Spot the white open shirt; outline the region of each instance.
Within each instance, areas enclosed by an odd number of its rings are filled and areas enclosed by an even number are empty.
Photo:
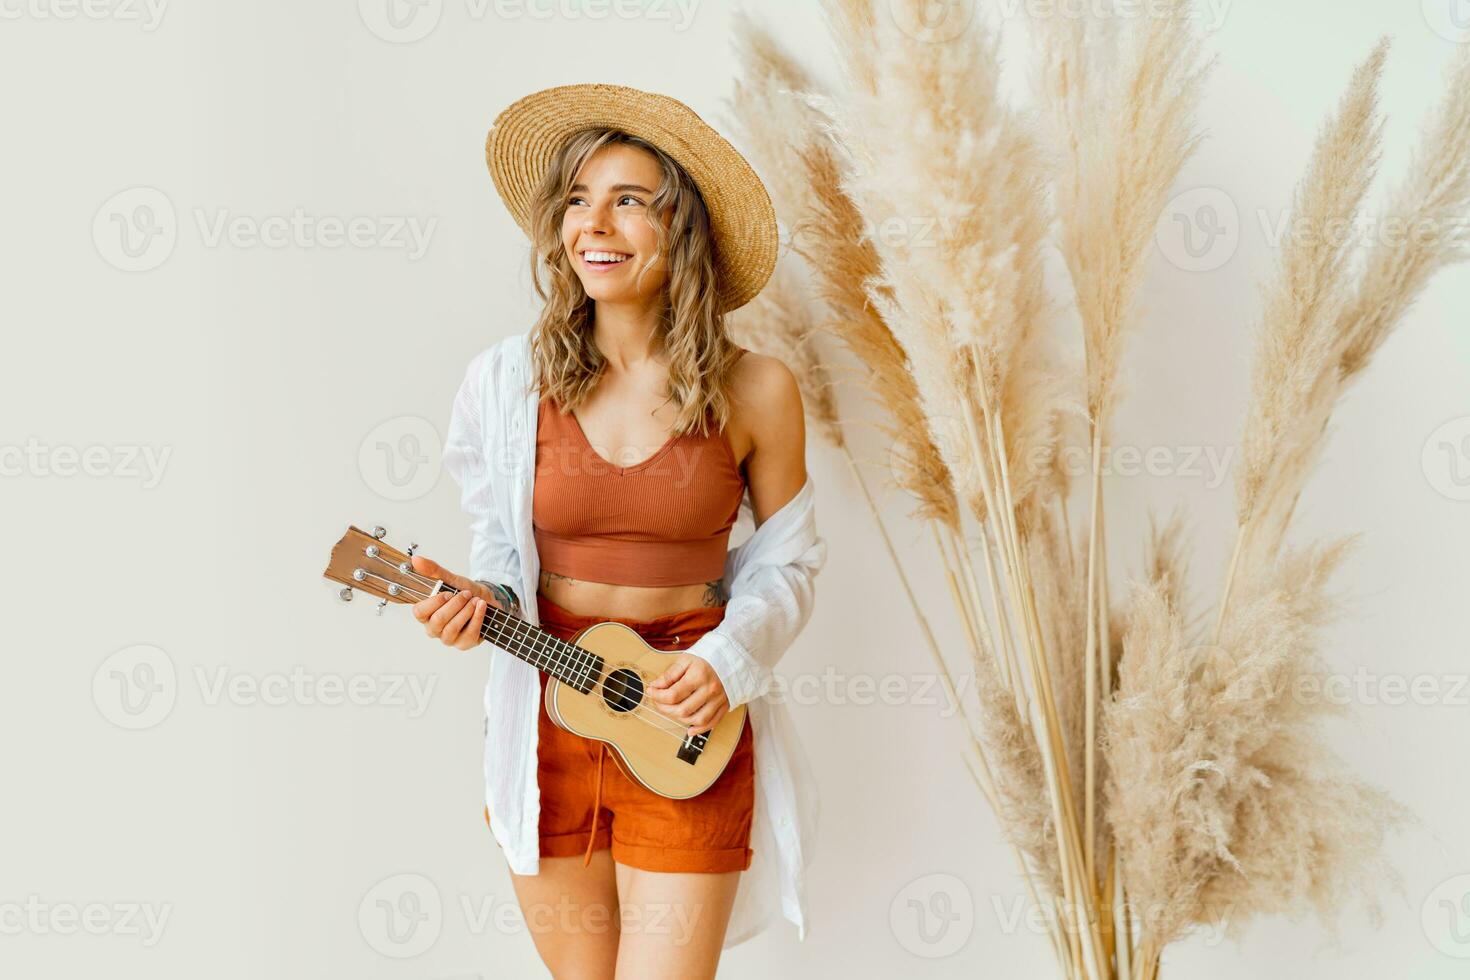
[[[814,599],[814,579],[826,560],[826,541],[816,533],[813,484],[810,475],[799,492],[727,555],[723,582],[729,599],[723,621],[686,650],[707,660],[720,678],[732,707],[747,702],[757,768],[751,868],[743,872],[724,944],[727,948],[746,940],[770,924],[778,907],[805,940],[804,876],[811,859],[819,801],[784,701],[770,695],[773,667],[807,623]],[[453,406],[443,454],[444,467],[461,486],[461,506],[473,518],[469,577],[512,585],[521,598],[525,620],[539,626],[537,602],[540,567],[531,524],[539,395],[531,388],[529,333],[518,333],[498,342],[472,359]],[[540,687],[536,668],[490,644],[503,655],[491,657],[484,702],[487,717],[484,765],[490,827],[515,874],[536,874],[539,866],[539,790],[536,771]],[[740,509],[754,516],[747,494]]]

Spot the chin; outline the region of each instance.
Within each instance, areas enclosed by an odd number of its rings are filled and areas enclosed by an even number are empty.
[[[610,290],[605,288],[605,284],[597,283],[592,284],[593,288],[588,288],[584,282],[584,291],[591,300],[606,303],[630,303],[638,301],[638,297],[619,290]]]

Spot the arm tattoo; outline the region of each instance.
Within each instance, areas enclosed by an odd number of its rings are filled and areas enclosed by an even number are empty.
[[[514,615],[518,618],[523,618],[520,601],[515,592],[508,586],[477,579],[478,584],[490,591],[502,609]]]

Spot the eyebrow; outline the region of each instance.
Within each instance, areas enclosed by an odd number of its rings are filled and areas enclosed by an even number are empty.
[[[654,193],[647,188],[640,185],[628,183],[614,184],[609,190],[616,192],[631,190],[638,191],[648,194]],[[573,185],[570,189],[572,191],[589,191],[587,185],[578,183]]]

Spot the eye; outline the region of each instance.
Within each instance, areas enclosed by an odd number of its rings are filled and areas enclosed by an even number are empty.
[[[616,199],[619,205],[626,201],[630,201],[637,205],[642,205],[645,203],[640,198],[631,194],[625,194]],[[567,200],[567,206],[570,207],[580,202],[586,204],[585,198],[580,195],[572,195]]]

